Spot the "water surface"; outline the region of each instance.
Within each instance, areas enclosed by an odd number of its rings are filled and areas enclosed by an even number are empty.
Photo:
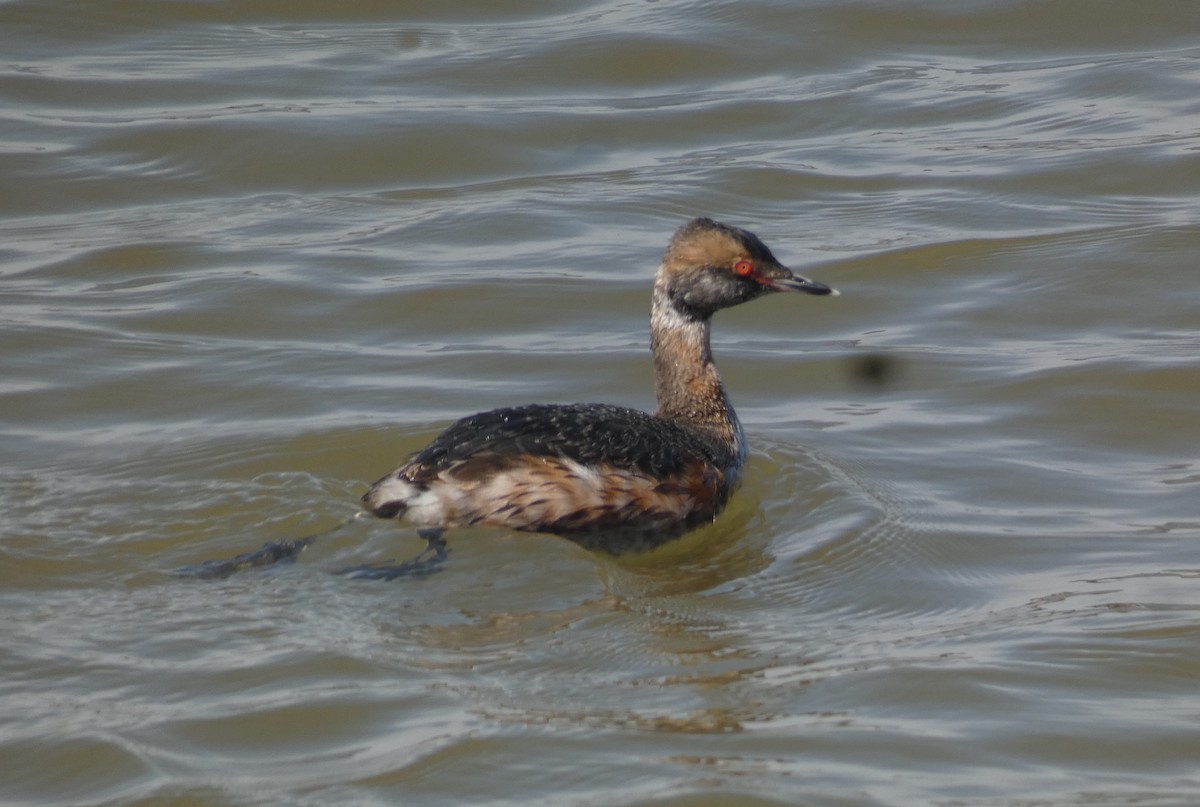
[[[16,805],[452,804],[1188,804],[1200,797],[1200,563],[1197,252],[1200,248],[1200,10],[1192,3],[821,2],[325,3],[46,3],[0,5],[0,452],[0,801]],[[649,281],[671,231],[702,213],[755,230],[788,265],[841,289],[841,298],[775,298],[720,315],[713,346],[753,446],[744,488],[717,523],[648,556],[617,561],[544,536],[462,531],[443,574],[387,584],[342,579],[330,568],[415,553],[421,542],[393,524],[360,520],[313,546],[296,565],[208,582],[175,578],[172,568],[327,529],[352,516],[364,487],[455,418],[488,407],[536,401],[601,401],[653,407],[646,329]]]

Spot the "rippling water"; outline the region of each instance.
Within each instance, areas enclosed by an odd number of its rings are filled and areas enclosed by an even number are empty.
[[[0,607],[0,801],[13,805],[104,804],[1188,804],[1200,799],[1200,456],[1200,285],[1200,8],[1194,2],[824,2],[323,3],[43,2],[0,3]],[[484,531],[455,534],[447,570],[428,579],[373,583],[329,575],[337,565],[413,554],[420,542],[393,524],[357,520],[289,566],[208,582],[173,578],[171,569],[332,527],[353,514],[364,487],[454,418],[486,407],[540,400],[653,405],[646,331],[649,281],[670,232],[698,213],[754,229],[791,266],[842,289],[840,299],[771,299],[718,317],[714,348],[754,448],[745,486],[718,523],[648,556],[612,561],[550,537]]]

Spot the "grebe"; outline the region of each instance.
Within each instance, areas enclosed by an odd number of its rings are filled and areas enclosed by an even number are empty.
[[[747,455],[745,436],[714,364],[710,347],[711,317],[718,311],[776,292],[795,291],[818,295],[838,294],[826,285],[794,274],[750,231],[698,217],[679,228],[670,241],[654,282],[650,323],[658,409],[654,414],[606,404],[530,405],[488,411],[458,420],[409,460],[371,486],[361,500],[369,512],[382,518],[401,518],[417,527],[428,546],[418,557],[397,565],[371,564],[340,570],[353,576],[388,579],[430,573],[447,555],[443,531],[472,524],[555,534],[589,548],[619,554],[650,549],[717,517],[738,481]],[[201,577],[222,577],[239,568],[291,559],[313,539],[275,542],[226,562],[209,562],[191,570]]]
[[[791,273],[752,232],[699,217],[682,226],[671,239],[655,279],[650,320],[658,409],[654,414],[606,404],[529,405],[483,412],[457,421],[397,469],[373,484],[361,501],[377,517],[400,517],[419,528],[426,540],[439,541],[445,529],[474,525],[556,534],[588,548],[619,554],[649,549],[713,519],[721,512],[740,476],[747,454],[745,436],[713,361],[710,346],[711,317],[718,311],[778,291],[798,291],[818,295],[837,294],[831,287]]]

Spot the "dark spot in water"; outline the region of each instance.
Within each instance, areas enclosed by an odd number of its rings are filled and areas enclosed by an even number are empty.
[[[869,387],[878,392],[882,392],[886,388],[896,383],[902,370],[900,359],[896,357],[880,353],[871,353],[851,359],[850,368],[850,376],[853,382],[860,386]]]

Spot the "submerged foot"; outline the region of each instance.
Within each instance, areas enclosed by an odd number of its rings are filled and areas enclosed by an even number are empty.
[[[313,537],[296,539],[287,539],[268,542],[259,549],[241,554],[226,560],[211,560],[178,568],[174,573],[179,576],[207,579],[223,579],[242,569],[293,562],[311,541]]]
[[[449,549],[440,531],[421,531],[422,537],[426,539],[427,545],[419,554],[412,558],[399,563],[391,562],[364,564],[340,568],[337,573],[356,579],[381,580],[388,581],[403,577],[422,577],[438,572],[449,555]]]
[[[268,542],[258,549],[238,555],[226,560],[211,560],[178,568],[173,573],[177,576],[204,579],[224,579],[241,570],[250,568],[292,563],[306,547],[318,539],[336,533],[360,518],[362,514],[358,513],[333,527],[318,533],[294,539],[284,539]]]

